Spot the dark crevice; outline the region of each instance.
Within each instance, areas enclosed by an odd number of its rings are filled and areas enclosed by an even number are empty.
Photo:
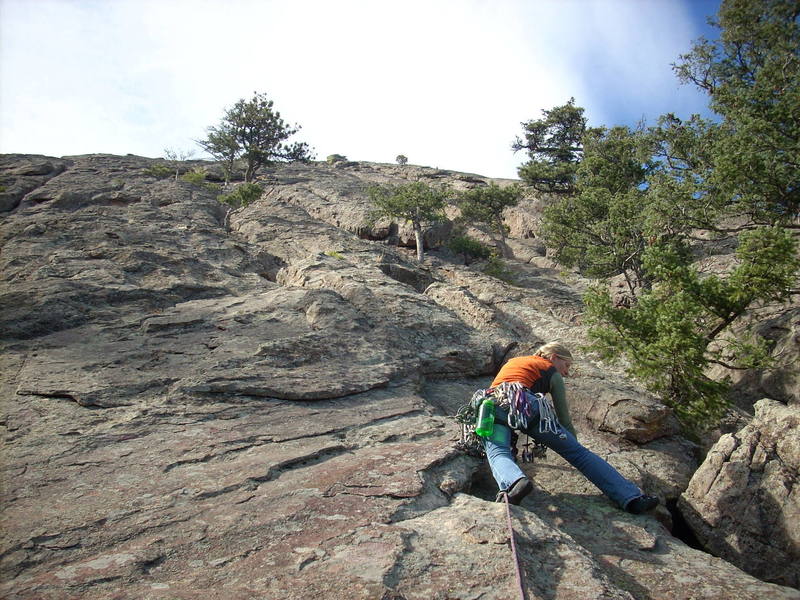
[[[707,552],[690,527],[688,523],[678,508],[676,499],[666,500],[666,507],[669,511],[672,517],[672,535],[682,541],[691,548],[705,552]]]
[[[94,579],[79,587],[85,588],[89,588],[95,586],[116,582],[124,578],[122,576],[111,576],[103,578]]]
[[[249,450],[255,447],[271,443],[271,439],[252,436],[249,439],[222,441],[220,445],[240,444],[236,447],[228,449],[218,449],[219,451],[210,453],[202,456],[177,461],[169,464],[161,470],[166,473],[175,468],[189,464],[193,464],[206,463],[228,458],[230,454],[235,454]]]
[[[428,273],[419,269],[410,268],[397,263],[383,262],[377,266],[384,274],[398,282],[409,286],[419,293],[423,293],[436,279]]]
[[[323,436],[330,436],[336,439],[344,440],[348,438],[348,434],[354,431],[359,432],[366,428],[377,426],[408,418],[427,414],[419,409],[411,409],[404,412],[377,417],[369,421],[364,422],[324,431],[315,432],[298,436],[277,439],[276,441],[281,443],[295,441],[303,439],[311,439]],[[362,446],[371,444],[359,441],[358,445]],[[333,400],[341,400],[351,396],[343,396]],[[387,440],[381,440],[382,443]]]
[[[472,477],[468,487],[464,492],[482,500],[494,502],[497,496],[498,489],[495,481],[488,466],[488,462],[484,459],[474,459],[480,461],[478,466],[472,474]]]
[[[453,495],[461,492],[477,496],[475,485],[476,481],[482,481],[483,476],[479,473],[484,470],[480,462],[474,457],[467,456],[455,450],[430,464],[423,470],[418,472],[422,483],[422,489],[420,493],[412,497],[388,496],[407,501],[390,516],[389,523],[396,523],[415,518],[450,503]],[[489,500],[495,499],[493,492],[490,498],[482,498]],[[480,494],[489,495],[484,489]],[[483,482],[479,486],[485,487]]]
[[[113,407],[96,404],[90,400],[87,400],[80,395],[74,392],[64,391],[57,391],[49,392],[32,390],[32,391],[23,390],[17,392],[18,395],[25,396],[36,396],[45,398],[65,400],[73,402],[84,408],[91,410],[103,410],[109,408],[117,408],[121,406],[129,406],[127,405],[114,405]]]

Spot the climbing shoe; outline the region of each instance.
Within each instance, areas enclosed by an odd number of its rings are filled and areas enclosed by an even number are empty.
[[[526,477],[521,477],[506,491],[499,492],[496,501],[499,502],[503,502],[504,500],[503,496],[507,494],[509,503],[515,505],[519,505],[525,496],[527,496],[533,489],[533,483]]]
[[[641,496],[634,498],[627,503],[625,507],[626,511],[633,514],[641,514],[651,510],[658,506],[659,502],[658,498],[653,496],[641,495]]]

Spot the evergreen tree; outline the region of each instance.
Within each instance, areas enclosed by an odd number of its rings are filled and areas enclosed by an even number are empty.
[[[286,140],[298,132],[299,126],[290,126],[285,123],[271,101],[263,94],[255,93],[250,100],[241,99],[231,108],[226,110],[225,114],[219,125],[209,127],[207,137],[197,143],[222,164],[228,180],[236,159],[242,158],[246,163],[245,182],[251,182],[260,168],[282,161],[306,161],[312,157],[308,145],[299,141],[287,145]]]
[[[720,41],[699,41],[675,69],[680,77],[705,89],[718,119],[710,122],[696,116],[684,121],[668,113],[653,128],[585,130],[579,159],[565,155],[563,161],[572,174],[571,191],[545,210],[543,231],[558,260],[596,278],[625,275],[630,301],[620,307],[602,284],[588,293],[586,318],[595,349],[611,360],[625,355],[631,373],[643,379],[651,390],[658,392],[686,423],[697,427],[713,426],[727,403],[727,383],[709,379],[707,369],[714,363],[730,368],[764,367],[770,363],[767,343],[756,336],[730,336],[730,329],[747,312],[767,302],[785,302],[798,278],[797,244],[790,231],[798,226],[798,167],[800,163],[800,45],[797,3],[784,0],[724,0],[719,13]],[[727,235],[736,245],[736,262],[726,273],[703,273],[697,261],[708,244],[717,243]]]
[[[788,222],[800,212],[800,51],[800,4],[795,0],[723,0],[717,20],[712,23],[721,29],[720,39],[713,42],[701,39],[674,69],[682,81],[694,83],[708,94],[710,108],[722,117],[722,131],[713,159],[713,184],[754,221],[763,223]]]
[[[459,194],[457,202],[461,212],[461,219],[465,224],[474,225],[486,225],[491,233],[495,233],[501,235],[501,242],[504,248],[508,229],[503,220],[503,213],[505,209],[517,205],[522,195],[522,188],[517,184],[505,187],[501,187],[491,181],[489,185],[476,187]]]
[[[229,183],[232,176],[235,163],[241,152],[241,149],[237,141],[231,125],[223,121],[216,127],[209,127],[207,138],[196,142],[215,159],[222,164],[226,185]]]
[[[405,222],[411,223],[415,236],[418,262],[423,262],[424,252],[423,227],[445,220],[444,211],[448,194],[447,188],[435,188],[420,182],[414,182],[395,186],[373,186],[367,191],[374,206],[373,216],[377,218],[384,217],[399,219]]]
[[[574,191],[574,183],[577,167],[583,155],[582,143],[587,121],[583,115],[584,109],[576,106],[572,97],[567,104],[542,111],[544,118],[523,123],[524,139],[518,137],[512,145],[513,151],[526,150],[530,160],[518,169],[519,177],[537,191],[555,193],[570,193]]]
[[[625,127],[615,127],[609,130],[603,128],[593,129],[584,135],[584,159],[575,168],[575,192],[558,199],[545,208],[541,232],[546,243],[553,251],[554,258],[563,265],[576,268],[589,277],[607,278],[622,274],[625,278],[630,296],[635,299],[640,290],[651,288],[651,281],[643,267],[643,254],[648,244],[649,234],[645,209],[645,178],[651,166],[648,154],[651,142],[643,130],[632,131]]]

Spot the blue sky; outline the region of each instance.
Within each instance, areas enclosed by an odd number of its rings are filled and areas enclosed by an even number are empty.
[[[522,134],[521,122],[539,118],[542,111],[575,98],[593,125],[635,124],[643,119],[650,122],[667,111],[683,116],[706,111],[706,98],[691,86],[681,86],[669,66],[700,36],[717,36],[705,21],[718,10],[720,0],[337,0],[0,0],[0,151],[60,156],[98,152],[162,157],[165,149],[202,151],[193,143],[237,100],[256,91],[267,93],[286,121],[303,127],[295,139],[311,144],[320,160],[336,152],[356,161],[391,162],[402,153],[413,163],[497,177],[514,177],[525,156],[509,149],[515,137]]]

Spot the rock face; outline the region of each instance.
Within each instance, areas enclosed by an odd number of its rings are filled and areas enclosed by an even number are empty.
[[[713,448],[681,497],[680,505],[690,524],[700,539],[712,552],[760,578],[787,586],[800,587],[800,484],[797,479],[800,468],[800,409],[765,399],[755,404],[755,419],[738,433],[724,435]]]
[[[772,355],[776,362],[775,367],[769,370],[748,370],[740,372],[733,380],[734,387],[742,401],[749,404],[763,397],[768,397],[789,405],[800,406],[800,371],[797,367],[800,362],[800,307],[795,305],[788,310],[778,311],[765,309],[753,316],[756,331],[772,343]]]
[[[313,597],[354,599],[509,598],[516,592],[504,506],[493,502],[495,491],[482,461],[454,451],[459,430],[450,416],[490,379],[504,359],[557,337],[577,349],[586,338],[580,323],[580,280],[569,286],[541,260],[513,260],[514,286],[434,253],[420,266],[402,244],[401,225],[369,223],[366,189],[373,184],[417,180],[444,181],[456,188],[483,184],[484,178],[432,169],[365,164],[283,166],[264,175],[264,197],[230,213],[210,188],[157,178],[150,158],[97,155],[62,158],[8,155],[0,159],[5,201],[0,229],[0,424],[3,434],[0,594],[8,599],[116,598],[304,599]],[[800,598],[800,592],[764,582],[671,536],[667,510],[639,517],[622,513],[558,456],[526,466],[538,489],[510,514],[529,598]],[[678,436],[673,416],[610,367],[584,359],[568,383],[574,421],[583,442],[644,488],[673,503],[686,488],[695,468],[692,445]],[[514,256],[542,257],[533,238],[508,240]]]

